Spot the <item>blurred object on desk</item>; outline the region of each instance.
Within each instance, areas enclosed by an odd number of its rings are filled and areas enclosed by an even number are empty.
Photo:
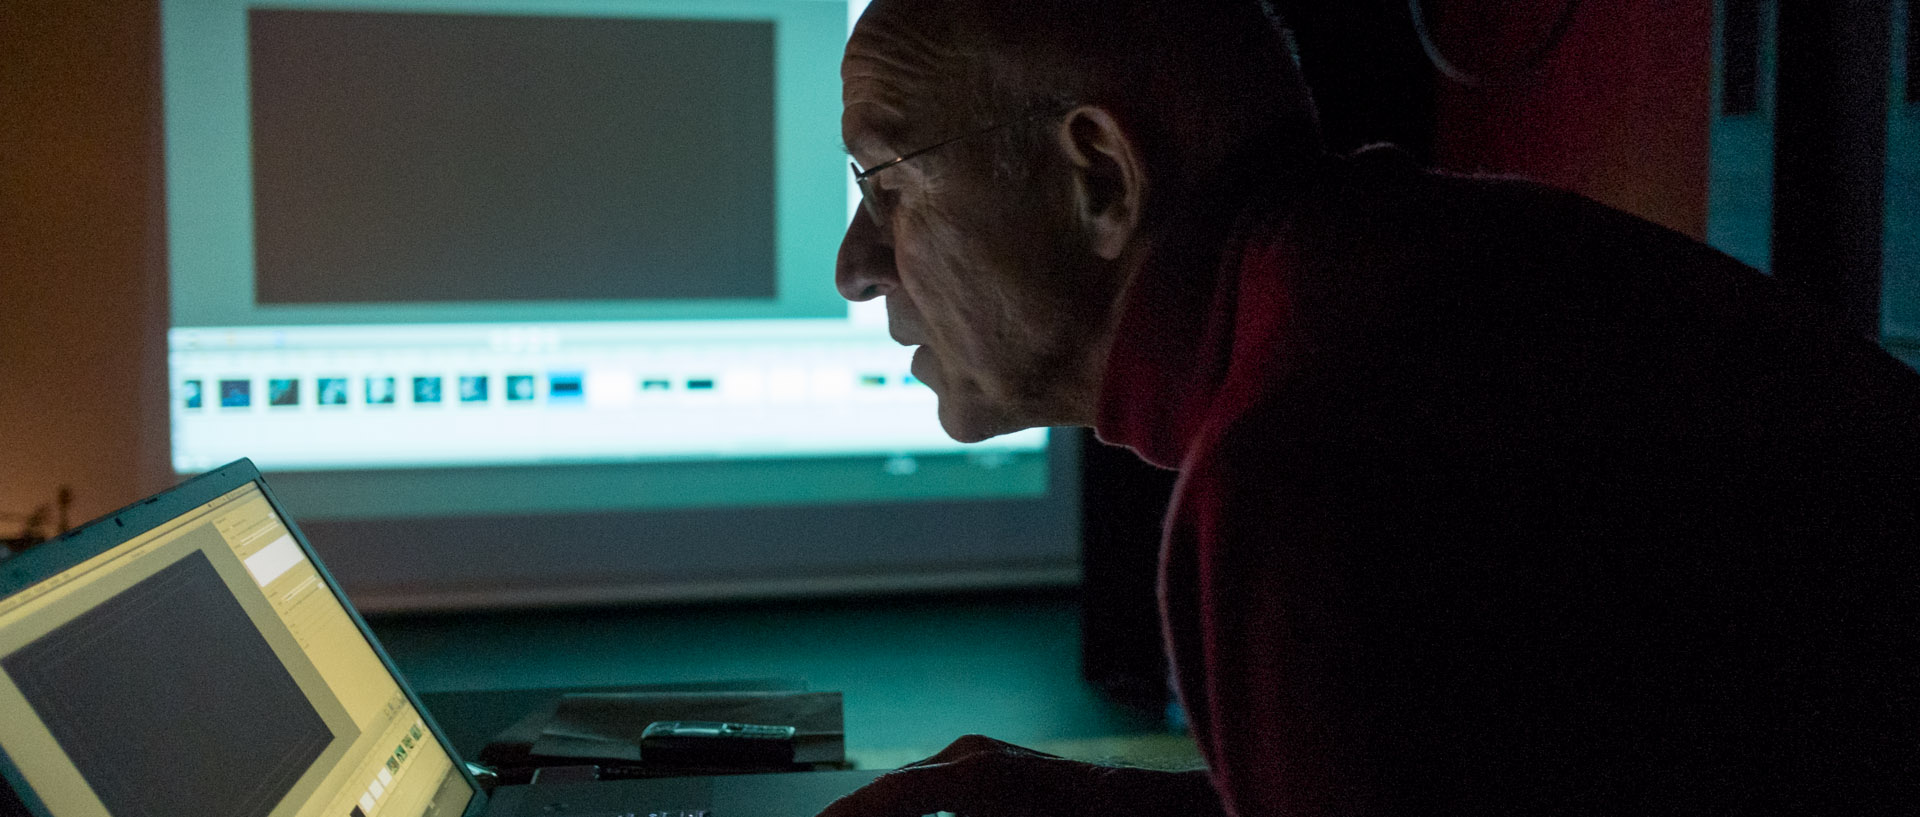
[[[57,489],[55,503],[39,505],[27,514],[0,513],[0,522],[14,522],[21,525],[14,537],[0,538],[0,560],[25,551],[34,546],[65,533],[71,529],[69,514],[72,502],[72,490],[64,484]],[[50,516],[53,522],[52,530],[48,531]]]

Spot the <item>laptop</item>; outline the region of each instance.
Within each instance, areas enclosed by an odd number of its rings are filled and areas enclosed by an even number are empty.
[[[0,563],[0,775],[28,813],[50,817],[468,817],[479,815],[808,817],[878,772],[798,772],[507,786],[484,792],[248,460],[239,460]]]

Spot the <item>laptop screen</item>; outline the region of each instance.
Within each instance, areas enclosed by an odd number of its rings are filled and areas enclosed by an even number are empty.
[[[0,744],[28,785],[55,816],[217,814],[238,817],[458,817],[475,794],[339,599],[256,483],[251,482],[0,601]]]

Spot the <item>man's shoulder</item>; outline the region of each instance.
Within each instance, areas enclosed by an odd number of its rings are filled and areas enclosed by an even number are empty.
[[[1256,196],[1239,215],[1229,254],[1251,273],[1286,275],[1288,286],[1310,299],[1318,294],[1302,289],[1336,281],[1342,290],[1373,289],[1389,297],[1397,290],[1444,289],[1456,294],[1479,292],[1554,297],[1553,284],[1597,284],[1624,291],[1694,279],[1714,279],[1716,287],[1774,288],[1760,273],[1688,235],[1572,192],[1519,177],[1451,172],[1420,167],[1407,152],[1390,145],[1374,145],[1347,156],[1324,158],[1316,171],[1292,176],[1263,196]]]
[[[1572,192],[1516,177],[1461,174],[1422,168],[1398,148],[1378,146],[1335,160],[1302,194],[1250,210],[1237,239],[1242,280],[1283,288],[1300,331],[1335,336],[1446,316],[1469,322],[1522,318],[1506,331],[1519,334],[1529,327],[1558,332],[1585,326],[1609,332],[1635,326],[1644,338],[1695,331],[1734,335],[1834,323],[1834,315],[1796,287],[1773,279],[1687,235]]]
[[[1277,233],[1289,223],[1333,235],[1346,231],[1376,230],[1369,238],[1407,246],[1426,239],[1442,241],[1462,251],[1478,244],[1513,251],[1535,248],[1557,253],[1577,249],[1595,257],[1626,249],[1642,260],[1657,254],[1676,262],[1748,268],[1691,236],[1581,194],[1517,175],[1423,167],[1405,150],[1388,143],[1370,145],[1343,157],[1329,157],[1319,182],[1294,202],[1279,197],[1266,204],[1284,218],[1267,219],[1263,226]]]
[[[1920,378],[1866,341],[1852,336],[1813,299],[1685,235],[1575,194],[1518,178],[1458,175],[1424,170],[1398,150],[1371,149],[1346,160],[1282,225],[1249,246],[1248,257],[1272,267],[1244,271],[1256,283],[1269,274],[1291,312],[1273,350],[1236,349],[1234,354],[1264,354],[1276,361],[1261,371],[1260,398],[1217,424],[1218,464],[1230,470],[1271,470],[1273,461],[1296,460],[1289,470],[1310,470],[1319,462],[1392,464],[1393,458],[1422,457],[1421,466],[1443,470],[1476,457],[1498,458],[1524,441],[1544,456],[1578,447],[1638,446],[1776,441],[1815,436],[1806,422],[1837,440],[1851,435],[1846,426],[1897,432],[1901,416],[1920,423]]]
[[[1238,393],[1261,395],[1215,419],[1216,464],[1229,470],[1308,472],[1319,463],[1390,462],[1412,456],[1441,471],[1476,457],[1498,458],[1526,443],[1541,457],[1578,450],[1653,451],[1672,445],[1776,443],[1819,437],[1862,440],[1868,428],[1891,433],[1920,414],[1920,377],[1842,327],[1833,314],[1802,293],[1677,232],[1574,194],[1521,179],[1446,174],[1421,169],[1399,151],[1376,149],[1337,162],[1287,214],[1263,233],[1244,234],[1239,304],[1275,304],[1281,316],[1241,315],[1241,324],[1272,323],[1272,332],[1240,332],[1233,354],[1246,378]]]

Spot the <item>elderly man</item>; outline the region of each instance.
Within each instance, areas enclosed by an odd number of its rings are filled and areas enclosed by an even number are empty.
[[[917,347],[912,370],[937,393],[943,428],[965,442],[1038,425],[1082,425],[1182,475],[1166,527],[1161,599],[1167,644],[1207,770],[1176,773],[1084,765],[973,736],[835,803],[829,817],[1112,813],[1278,815],[1883,813],[1912,809],[1919,772],[1920,377],[1773,281],[1685,237],[1573,195],[1527,183],[1426,173],[1391,148],[1328,157],[1284,37],[1254,0],[875,0],[846,48],[843,131],[866,202],[845,236],[836,280],[850,300],[885,299],[894,338]]]

